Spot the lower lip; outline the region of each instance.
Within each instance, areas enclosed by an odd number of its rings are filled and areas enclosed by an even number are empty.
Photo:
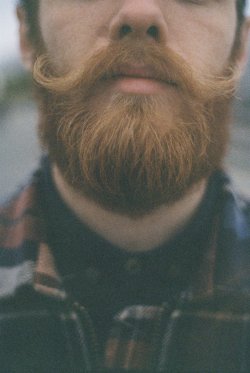
[[[115,79],[115,81],[114,86],[117,91],[125,93],[140,94],[148,95],[157,94],[165,92],[167,87],[173,88],[173,85],[165,83],[155,79],[146,78],[128,77],[120,77]]]

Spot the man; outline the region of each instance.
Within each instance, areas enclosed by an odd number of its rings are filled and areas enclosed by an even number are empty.
[[[39,108],[39,134],[46,154],[39,170],[29,184],[13,199],[1,208],[0,223],[1,271],[1,365],[3,373],[22,372],[157,371],[168,372],[249,372],[250,321],[249,278],[250,250],[249,205],[234,194],[222,169],[222,161],[227,147],[230,107],[236,83],[245,61],[248,24],[244,16],[245,0],[109,0],[105,1],[23,0],[18,7],[20,26],[20,43],[24,63],[33,72]]]

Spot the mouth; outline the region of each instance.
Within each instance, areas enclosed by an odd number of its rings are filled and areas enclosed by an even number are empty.
[[[144,94],[157,94],[161,93],[166,90],[166,88],[177,88],[177,82],[171,79],[167,79],[161,76],[152,67],[143,65],[124,65],[119,67],[105,76],[103,80],[108,80],[113,82],[114,87],[117,91],[121,91],[125,93]]]

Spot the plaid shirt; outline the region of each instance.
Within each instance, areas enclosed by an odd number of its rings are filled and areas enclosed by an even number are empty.
[[[38,190],[39,171],[29,184],[16,197],[0,208],[0,348],[1,373],[56,372],[61,373],[138,371],[187,372],[250,372],[250,211],[249,204],[235,195],[226,177],[221,193],[221,208],[214,220],[212,233],[208,247],[205,251],[199,270],[191,287],[182,292],[175,303],[171,304],[168,300],[160,306],[146,305],[135,305],[128,307],[115,316],[106,345],[105,354],[100,354],[93,325],[85,306],[76,303],[65,290],[46,239],[45,218],[40,207]]]

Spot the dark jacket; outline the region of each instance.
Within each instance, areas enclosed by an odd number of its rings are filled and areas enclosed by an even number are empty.
[[[192,286],[181,293],[176,304],[170,304],[167,299],[161,306],[143,305],[132,305],[121,312],[114,319],[104,354],[99,351],[93,324],[85,307],[76,303],[65,290],[55,265],[51,251],[46,241],[45,218],[42,212],[38,191],[39,171],[29,184],[16,197],[0,208],[0,373],[68,373],[108,371],[118,372],[125,371],[158,372],[208,372],[229,373],[250,372],[250,211],[249,204],[236,196],[226,178],[221,193],[221,208],[214,218],[211,237]]]

